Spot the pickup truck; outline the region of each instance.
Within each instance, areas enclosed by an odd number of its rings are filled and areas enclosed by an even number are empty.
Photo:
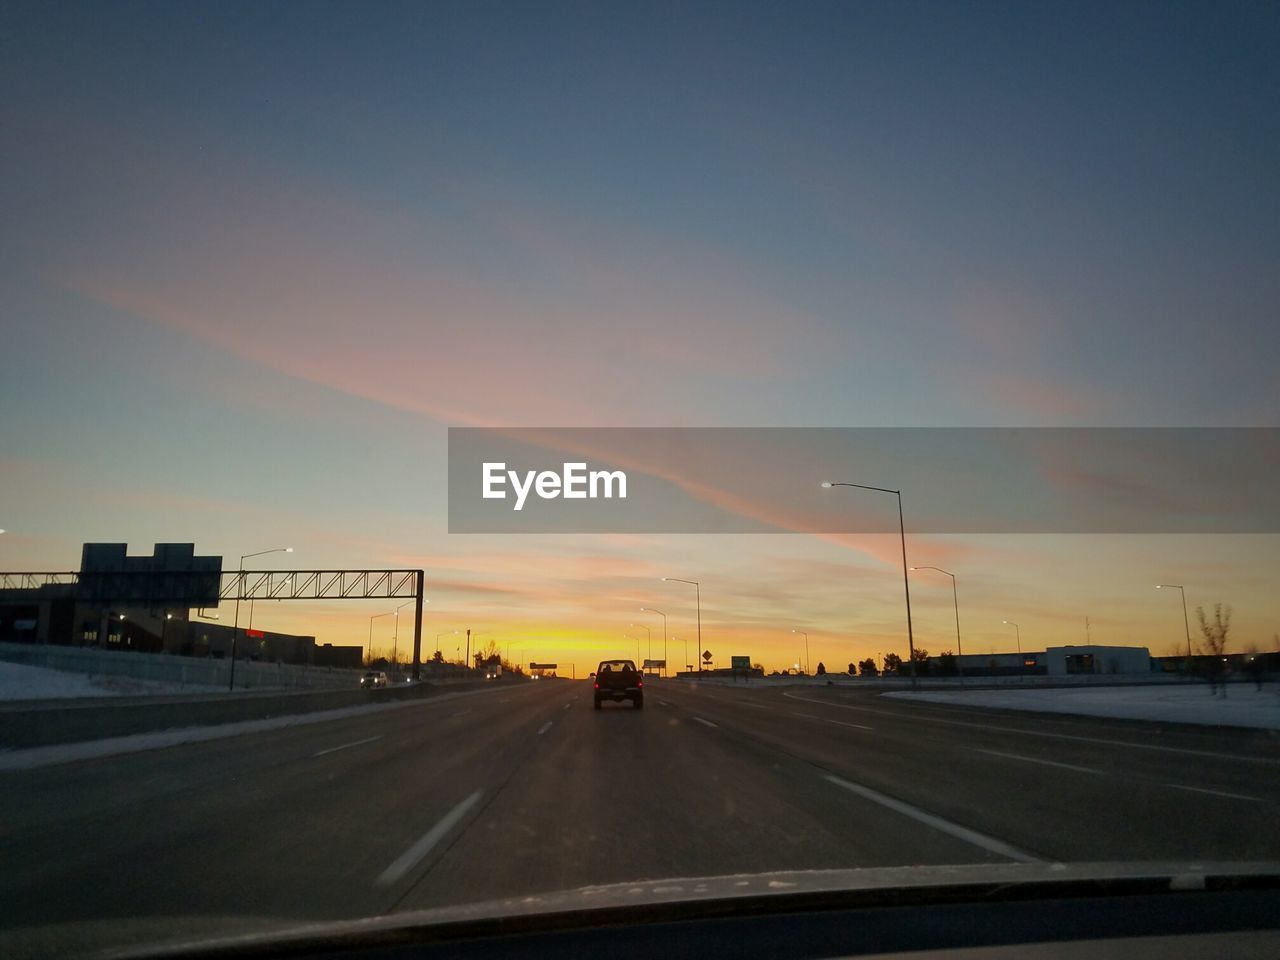
[[[617,701],[630,699],[635,709],[643,709],[643,677],[632,660],[607,660],[600,663],[595,673],[594,686],[594,709],[601,710],[603,700]]]

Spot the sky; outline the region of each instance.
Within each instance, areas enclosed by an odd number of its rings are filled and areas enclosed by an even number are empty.
[[[797,661],[796,628],[828,667],[906,647],[900,560],[885,537],[786,535],[460,535],[447,532],[447,429],[452,426],[1279,426],[1280,398],[1280,12],[1274,4],[799,3],[795,4],[17,3],[0,8],[0,318],[4,342],[0,413],[0,569],[73,569],[83,541],[127,541],[135,554],[172,539],[227,558],[288,543],[296,566],[424,566],[432,601],[423,635],[471,628],[531,657],[580,665],[631,650],[642,605],[666,610],[669,639],[694,634],[693,599],[662,575],[701,581],[703,646],[721,663],[740,653],[775,669]],[[1191,604],[1233,604],[1239,645],[1269,648],[1280,629],[1276,536],[918,536],[908,543],[912,561],[956,571],[966,652],[1013,649],[1007,618],[1020,623],[1024,649],[1085,640],[1140,643],[1162,654],[1183,637],[1181,611],[1154,583],[1186,583]],[[254,625],[362,643],[377,603],[258,609]],[[916,643],[936,653],[955,645],[949,584],[913,573]],[[380,619],[375,644],[389,644],[392,618]]]

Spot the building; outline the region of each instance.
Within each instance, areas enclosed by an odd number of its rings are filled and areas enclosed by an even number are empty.
[[[1149,674],[1154,668],[1148,648],[1093,645],[1052,647],[1041,652],[986,654],[967,654],[955,658],[961,675],[974,677],[1007,676],[1017,675],[1063,677],[1083,675]]]
[[[192,543],[157,543],[151,555],[128,556],[126,543],[85,543],[79,572],[8,577],[0,590],[0,641],[100,647],[114,650],[222,658],[230,656],[234,627],[191,618],[191,611],[218,605],[223,558],[197,555]],[[296,664],[316,664],[314,637],[242,628],[237,643],[237,658]],[[339,661],[328,665],[360,666],[362,647],[330,647],[324,658]]]

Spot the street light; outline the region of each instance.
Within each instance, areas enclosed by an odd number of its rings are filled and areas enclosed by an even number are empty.
[[[663,620],[663,652],[664,670],[670,668],[667,665],[668,652],[667,645],[667,615],[662,611],[655,608],[640,607],[641,612],[650,612],[655,613],[661,616]]]
[[[632,623],[628,625],[633,628],[638,627],[646,630],[648,641],[649,659],[652,659],[652,643],[651,630],[647,625]]]
[[[400,609],[410,604],[416,603],[416,598],[411,598],[396,607],[394,611],[395,619],[395,629],[393,641],[392,663],[396,664],[396,653],[398,646],[398,621]],[[422,601],[425,604],[430,602],[429,598]]]
[[[903,568],[904,588],[912,681],[915,685],[917,671],[914,653],[914,646],[905,542],[905,527],[903,519],[903,513],[901,491],[892,489],[852,483],[826,481],[821,484],[826,489],[838,486],[850,487],[894,494],[897,498],[900,526],[900,533]]]
[[[794,634],[799,634],[804,636],[805,640],[805,669],[806,675],[810,674],[809,639],[807,632],[793,628],[791,631]]]
[[[367,657],[372,661],[372,643],[373,621],[384,616],[393,615],[394,611],[389,611],[376,614],[370,616]]]
[[[1015,626],[1017,649],[1020,665],[1019,672],[1020,680],[1024,672],[1025,664],[1022,663],[1022,659],[1020,641],[1020,626],[1016,623],[1006,619],[1002,622],[1007,625],[1011,625]]]
[[[671,577],[661,577],[662,581],[666,582],[668,581],[677,582],[694,585],[696,593],[697,621],[697,647],[695,659],[698,661],[698,672],[702,673],[702,662],[701,658],[702,648],[700,625],[700,583],[696,581]],[[686,651],[686,661],[687,659],[687,649]]]
[[[237,579],[235,614],[231,651],[231,660],[229,676],[229,690],[234,690],[234,678],[236,659],[236,651],[238,636],[238,622],[240,598],[244,590],[244,561],[249,558],[266,555],[278,552],[293,553],[292,546],[281,548],[273,548],[240,556]]]
[[[633,636],[629,634],[624,634],[625,639],[634,639],[636,643],[637,647],[637,660],[641,659],[640,654],[640,642],[638,636]]]
[[[962,653],[960,625],[958,610],[958,597],[956,589],[956,576],[951,572],[935,566],[914,566],[909,568],[914,571],[921,570],[932,570],[950,576],[953,587],[953,601],[955,612],[955,616],[957,643],[957,667],[962,683],[963,679]]]
[[[1189,670],[1192,656],[1191,649],[1191,641],[1189,631],[1189,619],[1187,613],[1185,590],[1182,585],[1168,584],[1157,584],[1156,589],[1168,588],[1180,590],[1184,615],[1184,626],[1186,633],[1188,668]]]

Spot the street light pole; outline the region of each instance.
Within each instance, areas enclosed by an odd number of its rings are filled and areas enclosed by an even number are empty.
[[[799,634],[805,637],[805,669],[806,675],[811,675],[809,649],[809,637],[807,632],[793,628],[791,631],[794,634]]]
[[[955,613],[955,618],[957,642],[957,668],[962,683],[963,681],[963,668],[961,638],[960,624],[958,610],[958,597],[956,585],[956,576],[951,572],[935,566],[921,566],[910,568],[914,570],[934,570],[950,577],[953,588],[953,601]]]
[[[668,656],[667,615],[662,611],[655,608],[650,608],[642,607],[640,612],[652,612],[661,616],[663,620],[663,653],[664,669],[669,671],[669,666],[667,663]]]
[[[1184,626],[1186,634],[1188,669],[1189,670],[1192,656],[1191,647],[1191,640],[1189,630],[1189,619],[1187,610],[1184,586],[1172,584],[1157,584],[1156,589],[1169,588],[1175,588],[1180,591],[1184,616]]]
[[[648,639],[649,659],[652,660],[652,640],[651,631],[648,625],[631,623],[630,626],[634,628],[638,627],[646,630]]]
[[[372,660],[372,641],[373,621],[383,616],[392,615],[393,612],[382,612],[384,613],[375,614],[370,616],[368,647],[367,654],[370,660]]]
[[[395,608],[394,612],[395,618],[395,628],[393,640],[392,662],[394,666],[397,662],[398,636],[398,628],[399,610],[412,603],[416,603],[416,598],[406,601]]]
[[[1002,621],[1007,625],[1011,625],[1015,626],[1016,641],[1019,658],[1019,674],[1021,679],[1025,671],[1025,665],[1022,660],[1020,641],[1020,628],[1018,624],[1007,620]]]
[[[701,658],[702,646],[700,624],[700,582],[671,577],[662,577],[662,581],[671,581],[694,585],[695,589],[697,612],[697,645],[696,658],[698,662],[698,672],[702,673],[702,662]]]
[[[909,652],[911,667],[912,685],[916,684],[917,670],[915,658],[907,560],[905,544],[905,528],[902,503],[901,491],[892,489],[853,483],[827,481],[821,485],[825,488],[844,486],[894,494],[897,498],[900,527],[900,535],[903,567],[904,589],[908,634]]]
[[[231,650],[231,659],[229,675],[229,690],[234,690],[234,680],[236,660],[236,650],[239,631],[238,622],[240,598],[244,590],[244,561],[250,558],[278,552],[293,553],[293,547],[284,547],[260,551],[240,556],[237,578],[235,613]]]

